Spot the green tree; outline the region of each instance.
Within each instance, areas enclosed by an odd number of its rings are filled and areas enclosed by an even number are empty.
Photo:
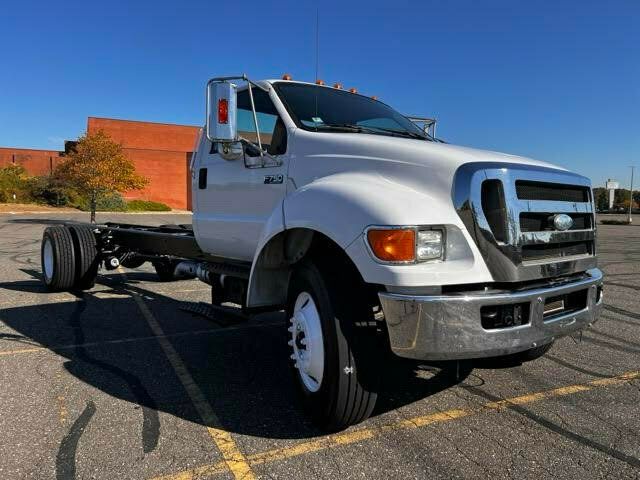
[[[123,152],[121,145],[113,141],[107,134],[101,130],[91,134],[85,134],[79,138],[74,150],[57,167],[55,173],[56,178],[61,179],[89,198],[91,214],[91,223],[95,222],[96,203],[99,198],[109,194],[141,189],[148,184],[148,180],[136,173],[134,164]]]
[[[628,208],[630,195],[629,194],[629,190],[625,189],[616,189],[614,196],[614,207],[619,208]]]
[[[24,201],[28,195],[26,193],[28,181],[28,177],[24,168],[20,165],[11,164],[0,169],[0,197],[2,202],[14,201],[14,194],[17,201]]]
[[[608,192],[604,189],[594,189],[594,193],[596,200],[596,207],[598,211],[604,211],[608,210],[609,205],[608,198]]]

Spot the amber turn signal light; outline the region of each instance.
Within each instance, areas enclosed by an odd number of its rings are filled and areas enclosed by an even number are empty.
[[[387,262],[411,262],[415,260],[415,254],[416,238],[414,229],[372,229],[367,232],[367,238],[370,246],[373,253],[379,260]]]

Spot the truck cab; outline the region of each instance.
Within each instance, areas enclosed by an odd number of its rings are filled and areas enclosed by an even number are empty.
[[[199,246],[211,254],[250,263],[246,307],[285,308],[290,322],[292,359],[307,397],[316,397],[323,387],[316,377],[332,368],[326,352],[327,343],[345,343],[348,352],[336,377],[351,376],[372,368],[373,360],[363,352],[380,348],[365,329],[356,329],[335,316],[335,309],[346,309],[345,317],[360,316],[383,334],[395,355],[420,360],[445,360],[518,355],[525,359],[543,355],[555,339],[583,329],[595,321],[602,300],[601,273],[596,267],[593,201],[589,179],[543,161],[451,145],[438,140],[386,104],[353,91],[291,80],[246,81],[240,88],[227,78],[210,82],[208,120],[193,163],[194,229]],[[357,356],[350,350],[352,343],[367,345]],[[375,389],[365,380],[362,392]],[[310,287],[311,277],[324,285]],[[361,305],[345,307],[344,302]]]

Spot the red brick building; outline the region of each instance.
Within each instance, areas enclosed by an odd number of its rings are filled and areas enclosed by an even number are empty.
[[[138,172],[151,181],[145,190],[125,193],[125,198],[132,199],[136,198],[163,202],[175,209],[191,209],[189,166],[199,127],[103,118],[89,117],[87,124],[87,133],[102,130],[122,146],[125,153],[135,164]],[[0,167],[12,164],[22,165],[30,175],[45,175],[51,173],[64,154],[56,151],[13,148],[0,148]]]
[[[13,164],[22,166],[32,175],[46,175],[51,173],[60,159],[60,152],[57,151],[0,147],[0,168]]]

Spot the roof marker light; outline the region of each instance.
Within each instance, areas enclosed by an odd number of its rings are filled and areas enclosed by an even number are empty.
[[[374,95],[370,97],[372,98],[370,99],[377,100],[378,100],[378,96]]]
[[[282,80],[284,80],[288,81],[292,80],[292,76],[290,74],[286,73],[282,76]]]
[[[352,93],[356,93],[358,92],[356,88],[354,87],[353,87],[349,89],[349,92]]]
[[[343,88],[342,84],[337,82],[333,86],[333,88],[337,89],[341,89]]]
[[[318,79],[314,82],[318,85],[324,86],[325,84],[324,80]]]

